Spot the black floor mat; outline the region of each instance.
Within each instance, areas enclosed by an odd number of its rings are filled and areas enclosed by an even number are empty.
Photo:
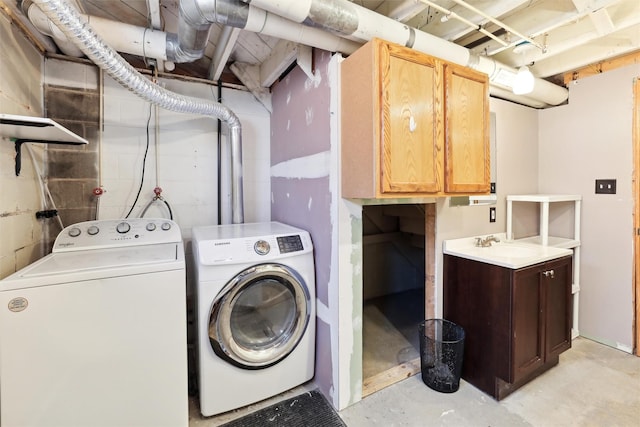
[[[346,427],[346,425],[320,392],[315,390],[294,397],[262,409],[243,417],[224,424],[220,427],[261,427],[265,426],[282,427]]]

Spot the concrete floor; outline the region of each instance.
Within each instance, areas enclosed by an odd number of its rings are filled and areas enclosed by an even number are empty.
[[[428,388],[417,375],[402,381],[369,396],[338,413],[349,427],[394,426],[398,427],[435,426],[489,426],[493,427],[538,426],[542,427],[573,426],[602,426],[640,427],[640,358],[583,338],[573,340],[573,348],[562,354],[559,365],[534,380],[500,402],[494,400],[463,380],[458,391],[451,394],[438,393]],[[314,383],[310,382],[273,398],[238,410],[207,418],[200,416],[197,401],[191,398],[189,427],[213,427],[232,420],[279,401],[315,388]]]
[[[463,380],[458,391],[451,394],[438,393],[428,388],[417,375],[384,389],[341,411],[340,415],[349,427],[392,426],[509,426],[554,426],[621,426],[640,427],[640,358],[583,338],[576,338],[571,349],[561,355],[559,365],[534,380],[500,402],[496,401]]]

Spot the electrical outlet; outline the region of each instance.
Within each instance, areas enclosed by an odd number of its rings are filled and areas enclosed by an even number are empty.
[[[595,184],[595,194],[616,194],[616,179],[596,179]]]
[[[490,207],[489,214],[489,219],[490,223],[492,223],[496,222],[496,208],[494,207]]]

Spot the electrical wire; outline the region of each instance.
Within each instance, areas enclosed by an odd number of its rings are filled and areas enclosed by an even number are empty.
[[[151,118],[153,110],[153,104],[149,103],[149,114],[146,126],[146,146],[144,154],[142,166],[142,170],[140,182],[136,197],[130,209],[125,218],[129,218],[138,200],[141,193],[142,188],[143,188],[147,157],[149,149],[150,143],[149,129],[150,123]]]

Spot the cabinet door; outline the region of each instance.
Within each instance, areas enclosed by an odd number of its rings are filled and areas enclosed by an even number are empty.
[[[572,302],[571,288],[572,276],[572,271],[571,258],[565,258],[557,261],[546,263],[541,274],[541,278],[545,295],[545,323],[546,327],[545,336],[545,341],[546,357],[549,358],[556,356],[570,348],[571,344]]]
[[[444,110],[445,148],[444,168],[445,172],[445,193],[489,193],[490,189],[489,109],[488,99],[488,79],[485,74],[452,64],[445,64],[444,68],[445,86],[445,106]]]
[[[540,265],[530,267],[515,271],[513,277],[512,312],[512,365],[510,382],[512,383],[519,380],[544,364],[544,328],[542,312],[543,308],[543,297],[540,284]]]
[[[442,157],[440,153],[441,127],[438,108],[441,101],[439,82],[439,62],[433,58],[395,45],[380,44],[381,85],[382,143],[380,149],[380,193],[436,193],[442,190],[441,178]]]

